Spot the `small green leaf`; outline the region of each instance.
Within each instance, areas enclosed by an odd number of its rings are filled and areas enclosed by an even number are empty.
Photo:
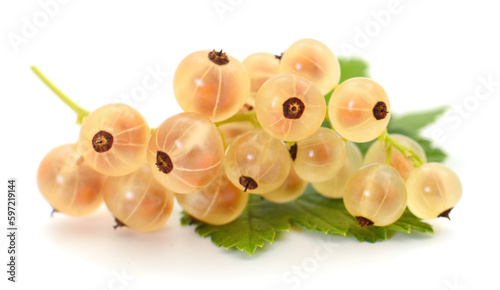
[[[365,60],[358,58],[353,58],[339,57],[338,60],[340,65],[341,73],[340,83],[350,78],[357,77],[368,77],[368,64]]]
[[[388,126],[388,131],[391,131],[391,129],[399,128],[403,128],[407,130],[417,131],[432,123],[445,112],[448,110],[448,107],[441,107],[429,111],[412,113],[402,116],[393,115]]]
[[[325,119],[322,124],[321,127],[330,128],[332,128],[331,123],[329,122],[330,121]]]
[[[441,149],[433,146],[432,142],[429,140],[422,138],[416,138],[415,140],[421,145],[425,152],[427,157],[427,162],[443,162],[447,159],[447,154]]]
[[[324,96],[326,104],[328,105],[330,99],[332,94],[333,94],[334,89],[333,89]]]
[[[432,226],[420,220],[407,209],[406,209],[401,218],[393,224],[386,227],[388,229],[410,233],[412,230],[425,233],[434,233]]]
[[[182,219],[182,224],[196,224],[196,231],[200,236],[205,237],[210,236],[213,243],[218,246],[221,246],[227,249],[235,247],[252,255],[258,247],[262,247],[265,242],[273,242],[277,231],[288,231],[290,228],[290,224],[286,217],[282,212],[284,210],[280,206],[267,201],[256,195],[250,195],[247,207],[239,217],[234,221],[226,225],[218,226],[208,224],[198,221],[189,221],[190,218],[184,213]]]
[[[371,145],[375,140],[373,141],[361,143],[355,143],[358,147],[363,155],[364,157],[366,154],[366,153]]]
[[[391,134],[401,134],[411,138],[420,144],[426,153],[428,163],[429,162],[443,162],[447,156],[443,150],[434,146],[430,140],[422,137],[420,133],[420,130],[436,121],[443,113],[447,111],[447,107],[442,107],[431,110],[422,112],[417,112],[402,116],[392,116],[387,128],[388,132]],[[363,143],[357,143],[358,147],[364,155],[370,146],[374,141]]]
[[[338,59],[340,67],[341,75],[340,79],[339,84],[346,80],[350,78],[357,77],[368,77],[368,63],[362,59],[356,58],[352,58],[340,57]],[[327,93],[324,97],[327,104],[328,104],[331,96],[334,90],[333,88],[331,91]]]
[[[182,226],[186,226],[191,225],[195,223],[195,220],[191,219],[191,217],[184,211],[182,211],[182,213],[181,217],[180,222]]]
[[[216,226],[197,221],[192,222],[185,212],[182,218],[182,225],[196,224],[196,232],[203,237],[210,236],[213,243],[226,249],[234,247],[251,255],[259,248],[264,246],[266,242],[273,243],[277,231],[288,231],[292,225],[298,225],[307,229],[327,233],[345,235],[351,235],[360,241],[374,242],[388,239],[388,230],[402,231],[408,233],[414,230],[424,232],[432,232],[431,226],[423,222],[407,211],[396,223],[387,227],[360,227],[356,219],[348,213],[341,199],[332,199],[321,196],[314,190],[312,186],[308,186],[305,193],[295,201],[283,204],[275,204],[255,195],[251,195],[246,210],[234,221],[226,225]]]

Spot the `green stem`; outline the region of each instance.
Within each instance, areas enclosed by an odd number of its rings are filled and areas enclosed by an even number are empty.
[[[390,159],[389,155],[392,146],[398,150],[405,156],[411,155],[409,157],[412,162],[414,167],[418,167],[424,164],[425,163],[419,155],[414,152],[415,151],[405,146],[398,142],[385,130],[381,135],[380,134],[379,140],[386,143],[387,147],[388,159],[387,159],[390,163]]]
[[[386,153],[387,151],[386,157],[386,161],[384,162],[388,165],[390,164],[392,155],[392,146],[387,146]]]
[[[225,120],[217,122],[214,124],[218,127],[221,125],[229,123],[236,122],[246,121],[251,122],[254,126],[258,128],[262,128],[256,117],[256,114],[254,110],[253,112],[236,114],[229,118]]]
[[[217,128],[218,130],[222,140],[224,151],[224,153],[227,148],[228,144],[227,145],[225,138],[223,133],[222,135],[222,132],[218,126]]]
[[[50,89],[67,105],[77,114],[77,124],[82,124],[84,118],[89,115],[89,111],[83,108],[76,103],[59,89],[35,66],[31,66],[32,71],[36,74],[43,83]]]

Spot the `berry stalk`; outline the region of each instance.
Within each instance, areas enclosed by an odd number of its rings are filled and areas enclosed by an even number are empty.
[[[91,113],[89,111],[81,107],[65,94],[48,79],[36,66],[31,66],[32,71],[36,74],[43,83],[50,89],[67,105],[77,114],[77,124],[80,125],[83,123],[83,119]]]
[[[390,162],[391,148],[393,146],[397,149],[405,156],[411,155],[409,157],[409,158],[412,162],[414,167],[418,167],[424,164],[425,162],[421,159],[419,155],[414,152],[415,151],[403,145],[398,142],[385,130],[378,138],[381,142],[385,142],[386,145],[388,149],[387,150],[387,157],[388,155],[387,161]]]
[[[386,154],[387,152],[386,157],[387,155],[386,159],[385,164],[390,165],[392,156],[392,146],[390,145],[386,145],[387,149],[386,147]]]
[[[263,128],[257,119],[256,114],[255,112],[250,112],[248,113],[240,113],[236,114],[229,118],[225,120],[217,122],[214,124],[218,127],[221,125],[234,122],[246,121],[250,122],[257,128]]]

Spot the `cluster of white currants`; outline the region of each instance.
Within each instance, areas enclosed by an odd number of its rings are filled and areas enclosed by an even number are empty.
[[[221,51],[201,51],[190,54],[181,61],[175,73],[173,83],[175,97],[185,112],[169,117],[152,132],[140,112],[124,104],[109,104],[95,110],[86,117],[82,125],[78,142],[57,147],[44,158],[38,171],[38,182],[41,192],[55,210],[72,215],[81,215],[93,212],[103,200],[120,225],[143,231],[158,230],[170,215],[175,197],[183,209],[193,218],[214,225],[229,223],[238,217],[247,205],[249,194],[257,194],[270,201],[280,203],[292,201],[301,195],[309,182],[322,195],[332,198],[343,198],[347,210],[364,226],[372,225],[383,226],[395,222],[407,207],[420,218],[434,218],[447,215],[460,199],[461,186],[456,174],[442,164],[425,163],[425,153],[419,144],[405,136],[388,134],[386,128],[390,118],[390,103],[384,89],[373,80],[361,77],[348,79],[339,85],[340,67],[337,59],[327,46],[315,40],[303,39],[294,43],[280,56],[264,53],[251,54],[242,62]],[[354,142],[367,142],[376,139],[364,158]],[[321,127],[326,118],[333,128]],[[324,97],[334,89],[327,105]]]

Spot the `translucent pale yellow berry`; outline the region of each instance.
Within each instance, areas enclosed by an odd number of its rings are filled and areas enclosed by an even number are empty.
[[[411,159],[411,154],[404,155],[392,145],[391,152],[391,156],[390,165],[397,170],[400,175],[406,180],[411,172],[415,168]],[[385,163],[387,158],[386,143],[376,140],[370,147],[367,152],[364,159],[364,164],[375,163]],[[400,144],[410,149],[421,158],[423,162],[427,162],[426,154],[422,147],[414,140],[406,136],[398,134],[391,134],[391,137]]]
[[[393,223],[399,219],[405,210],[407,203],[407,194],[404,181],[397,171],[393,168],[384,164],[369,164],[357,170],[349,180],[345,188],[343,199],[346,208],[350,214],[357,218],[361,226],[367,226],[371,225],[380,226],[385,226]]]
[[[106,204],[109,210],[119,222],[133,229],[145,232],[149,232],[159,230],[165,223],[169,217],[172,211],[174,202],[174,194],[168,190],[155,180],[152,175],[150,167],[145,164],[132,174],[116,177],[112,177],[107,180],[103,188],[104,198]]]
[[[301,39],[292,44],[284,53],[280,62],[280,74],[295,74],[309,79],[318,87],[323,95],[327,94],[330,91],[337,85],[340,79],[340,66],[336,57],[326,45],[314,39]]]
[[[191,217],[209,224],[216,225],[220,225],[229,223],[236,219],[242,213],[248,202],[249,193],[234,185],[228,179],[223,169],[219,171],[218,176],[206,187],[196,192],[188,194],[176,194],[176,198],[180,205]]]
[[[129,174],[138,169],[145,162],[147,146],[150,136],[150,129],[144,117],[135,109],[125,104],[108,104],[97,109],[90,114],[85,120],[80,130],[78,148],[86,162],[95,170],[103,174],[111,176],[117,176]]]
[[[275,55],[268,53],[261,52],[252,54],[245,58],[242,62],[247,72],[251,82],[250,95],[247,101],[251,106],[255,105],[255,97],[262,84],[279,73],[279,66],[280,62],[279,58]]]
[[[410,174],[406,182],[408,194],[408,207],[410,211],[418,217],[424,219],[431,219],[439,217],[448,217],[449,212],[454,208],[461,198],[462,194],[462,186],[459,178],[456,173],[446,166],[438,163],[427,163],[414,169]]]
[[[277,189],[260,195],[265,199],[275,203],[284,203],[292,201],[300,197],[307,187],[307,182],[300,178],[292,167],[287,178],[283,184]]]
[[[363,159],[362,154],[357,145],[351,142],[346,142],[346,151],[347,155],[343,166],[339,173],[334,177],[326,181],[322,182],[313,182],[312,185],[317,192],[326,197],[333,198],[342,198],[343,196],[345,186],[352,174],[362,166]]]
[[[319,90],[312,82],[305,78],[299,76],[288,74],[273,77],[263,84],[257,94],[255,107],[257,119],[267,133],[276,138],[286,141],[295,141],[303,139],[313,134],[321,125],[326,114],[326,104],[323,96]]]
[[[84,160],[77,150],[76,144],[66,144],[57,147],[52,150],[44,157],[39,166],[37,177],[38,186],[40,191],[44,197],[55,210],[73,216],[81,216],[89,214],[96,210],[102,203],[102,195],[101,188],[106,177],[92,169]]]
[[[237,122],[232,122],[220,125],[218,127],[224,139],[226,146],[229,146],[238,136],[255,128],[253,124],[250,122],[244,121],[241,121]]]
[[[174,75],[173,84],[174,94],[178,103],[184,111],[202,114],[215,122],[223,120],[228,118],[235,114],[244,104],[250,92],[250,80],[246,71],[241,62],[223,52],[209,51],[208,50],[195,52],[185,57],[178,66]]]
[[[331,96],[328,106],[328,112],[331,124],[336,131],[344,138],[354,142],[367,142],[373,140],[381,135],[387,127],[390,117],[390,103],[387,95],[384,89],[377,83],[370,79],[362,77],[357,77],[346,80],[337,87]]]
[[[346,148],[345,143],[340,136],[331,129],[320,127],[314,134],[306,138],[296,142],[296,157],[293,163],[293,166],[298,176],[308,182],[320,182],[328,180],[337,175],[344,165],[346,157]]]
[[[271,136],[261,129],[254,129],[243,134],[236,138],[227,150],[224,165],[225,172],[232,183],[241,189],[250,193],[260,194],[272,191],[280,187],[287,178],[291,165],[291,159],[288,151],[285,145],[279,140]]]
[[[173,116],[167,119],[156,129],[151,137],[148,149],[147,161],[153,173],[153,176],[164,186],[168,189],[176,193],[188,193],[197,191],[208,185],[216,176],[221,166],[224,155],[224,148],[221,136],[216,126],[205,116],[200,114],[184,112]]]

